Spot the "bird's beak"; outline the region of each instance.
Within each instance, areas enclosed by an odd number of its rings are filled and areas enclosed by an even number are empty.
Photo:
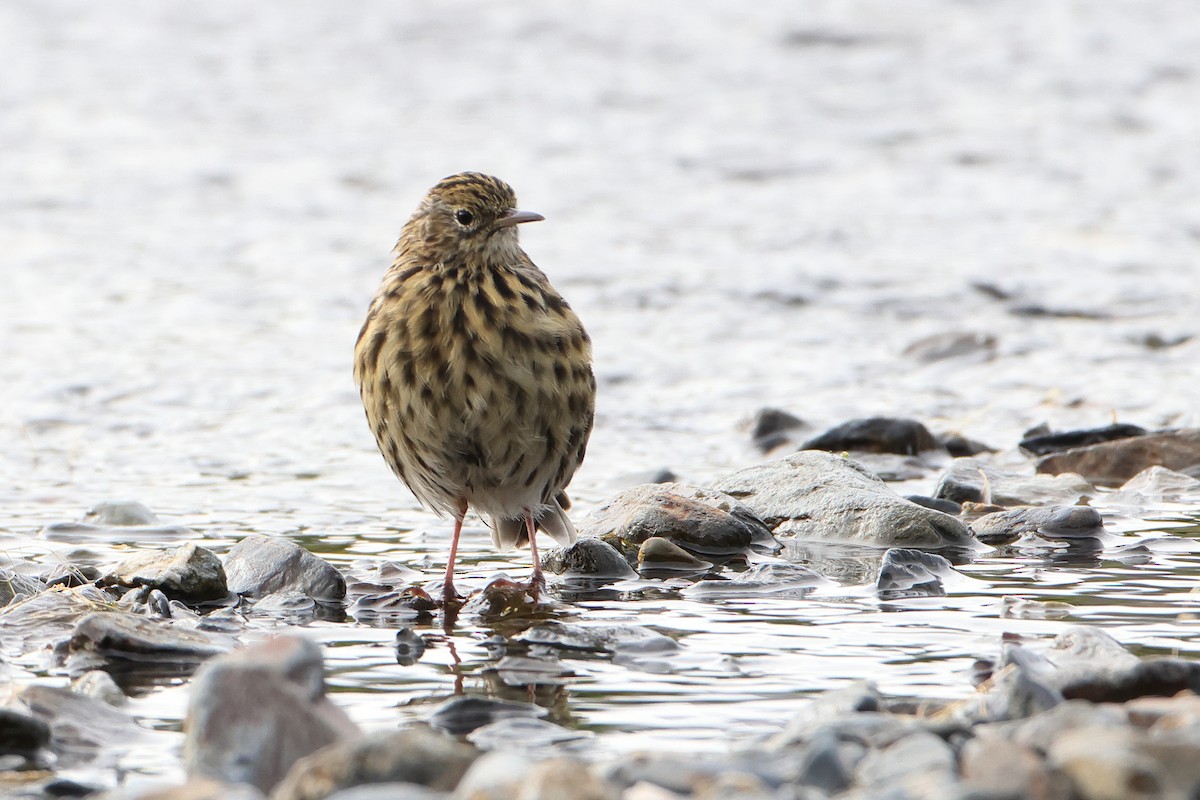
[[[542,215],[535,212],[515,209],[510,209],[498,218],[495,223],[495,227],[508,227],[527,222],[541,221],[545,219]]]

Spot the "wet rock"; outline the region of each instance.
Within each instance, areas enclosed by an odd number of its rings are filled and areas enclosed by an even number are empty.
[[[346,584],[342,575],[334,566],[283,537],[271,537],[254,534],[243,539],[233,546],[225,556],[224,563],[228,586],[231,591],[253,597],[261,597],[275,592],[290,591],[300,592],[321,603],[337,603],[346,597]]]
[[[567,683],[567,677],[574,673],[561,664],[557,659],[506,655],[493,666],[483,671],[485,676],[494,676],[506,686],[515,687],[544,686],[559,686]]]
[[[829,582],[826,578],[809,568],[798,564],[770,562],[755,565],[727,580],[701,580],[682,590],[685,596],[698,599],[719,599],[766,596],[779,597],[802,597],[812,592],[815,587]]]
[[[619,550],[602,540],[592,537],[584,537],[567,547],[554,549],[545,556],[542,563],[545,570],[558,574],[578,577],[622,579],[633,577],[636,573]]]
[[[1134,800],[1138,798],[1158,798],[1168,796],[1164,778],[1156,761],[1140,750],[1136,733],[1127,729],[1101,728],[1082,728],[1065,732],[1052,743],[1047,754],[1047,760],[1051,767],[1061,770],[1070,778],[1078,795],[1086,800]]]
[[[397,631],[394,647],[397,663],[403,666],[411,666],[417,662],[425,652],[425,641],[410,628],[405,627]]]
[[[267,793],[287,774],[296,760],[343,739],[357,736],[358,730],[348,717],[326,697],[321,653],[316,644],[298,637],[277,637],[214,660],[198,672],[192,684],[185,730],[184,761],[189,776],[252,785]]]
[[[346,612],[356,620],[367,625],[393,625],[425,617],[431,617],[438,607],[437,602],[421,587],[407,587],[398,591],[365,594],[355,598]]]
[[[254,601],[253,609],[256,614],[265,614],[290,624],[302,624],[316,618],[320,605],[310,596],[300,591],[288,590],[289,591],[274,592],[261,597]]]
[[[1192,428],[1160,432],[1076,448],[1043,457],[1037,464],[1038,473],[1060,474],[1073,472],[1098,485],[1117,486],[1129,480],[1143,470],[1153,466],[1162,466],[1172,470],[1188,472],[1200,465],[1200,429]]]
[[[68,668],[74,675],[98,668],[144,670],[166,674],[188,674],[204,660],[232,649],[233,642],[229,637],[187,628],[160,620],[122,613],[98,612],[83,617],[75,626],[68,644]]]
[[[129,587],[148,587],[159,590],[169,598],[191,603],[222,599],[228,594],[225,572],[219,558],[213,552],[189,542],[173,551],[140,553],[111,568],[99,584]]]
[[[40,592],[45,588],[45,584],[36,578],[23,575],[8,569],[0,569],[0,606],[4,606],[18,600],[24,599]]]
[[[642,575],[685,574],[693,574],[705,572],[714,566],[712,562],[702,560],[667,539],[660,537],[652,537],[643,541],[637,552],[638,570]]]
[[[941,477],[934,492],[936,498],[961,503],[990,503],[1002,506],[1073,504],[1082,497],[1096,493],[1094,487],[1078,475],[1027,475],[1000,469],[973,458],[960,458],[954,460]]]
[[[882,748],[869,751],[859,764],[856,776],[856,781],[869,789],[893,791],[898,788],[918,797],[928,797],[953,785],[957,779],[957,764],[954,752],[942,738],[925,731],[916,731]]]
[[[134,614],[167,619],[172,617],[170,601],[161,591],[144,586],[125,593],[117,602],[117,606],[121,611]]]
[[[631,789],[641,785],[651,785],[673,793],[677,796],[691,797],[700,786],[715,779],[732,768],[731,757],[708,753],[702,758],[680,753],[664,753],[641,752],[629,755],[606,765],[601,771],[601,776],[605,782],[625,791],[621,797],[625,800],[631,796]],[[657,798],[663,795],[646,795]]]
[[[791,433],[806,426],[803,420],[786,411],[773,408],[763,408],[756,413],[749,426],[749,433],[755,447],[764,453],[791,442]]]
[[[976,726],[973,730],[976,736],[1006,740],[1044,754],[1064,732],[1079,729],[1107,728],[1122,729],[1129,725],[1128,716],[1122,707],[1114,705],[1100,705],[1078,700],[1067,700],[1030,716],[1006,721],[986,722]]]
[[[943,578],[954,572],[950,562],[940,555],[911,549],[892,548],[885,552],[876,583],[876,592],[884,601],[904,598],[945,596],[946,592],[943,583]]]
[[[1115,491],[1100,498],[1106,507],[1117,507],[1129,510],[1133,513],[1149,508],[1171,503],[1182,503],[1200,505],[1200,481],[1189,475],[1171,470],[1161,466],[1152,466],[1140,472]]]
[[[39,750],[49,745],[50,739],[50,727],[45,721],[12,708],[0,708],[0,755],[10,755],[32,761]]]
[[[603,538],[632,553],[646,540],[653,537],[664,538],[692,553],[704,557],[730,557],[748,552],[755,543],[778,547],[766,526],[749,510],[729,498],[711,491],[675,484],[638,486],[620,493],[592,512],[582,524],[589,535]]]
[[[116,609],[112,598],[92,585],[44,592],[0,608],[0,653],[13,658],[56,640],[70,633],[80,618],[99,609]]]
[[[963,746],[960,754],[963,786],[968,796],[1022,798],[1026,800],[1053,800],[1069,796],[1070,788],[1060,776],[1048,770],[1037,753],[1025,746],[993,736],[971,738]]]
[[[531,703],[522,703],[493,699],[471,695],[455,696],[443,703],[429,716],[428,721],[431,726],[454,736],[462,736],[476,729],[503,719],[543,717],[547,714],[546,710]]]
[[[467,735],[467,739],[482,750],[494,750],[517,751],[534,754],[547,751],[556,746],[584,741],[594,737],[590,732],[573,730],[538,718],[528,717],[513,717],[501,719],[476,728]]]
[[[968,699],[961,704],[958,710],[967,718],[973,721],[993,722],[1022,719],[1035,716],[1064,702],[1064,698],[1048,673],[1044,662],[1022,650],[1007,652],[1004,665],[991,676],[982,693]]]
[[[543,590],[535,600],[528,582],[516,582],[501,574],[496,576],[478,592],[471,597],[463,607],[463,611],[492,620],[530,616],[551,603],[550,599]]]
[[[997,545],[1011,542],[1028,535],[1037,535],[1047,539],[1096,539],[1105,536],[1102,515],[1095,509],[1088,506],[1066,506],[1050,508],[1023,508],[990,513],[976,519],[970,524],[978,539],[985,544]]]
[[[83,522],[91,525],[102,526],[154,526],[160,523],[159,518],[146,506],[140,502],[129,500],[121,501],[107,501],[99,503],[88,510],[83,517]]]
[[[101,670],[91,670],[72,680],[70,688],[74,692],[100,701],[114,707],[124,707],[127,703],[127,697],[109,674]]]
[[[974,360],[986,360],[994,356],[997,342],[994,335],[971,331],[951,331],[923,337],[911,343],[904,348],[903,355],[921,363],[931,363],[948,359],[969,356]]]
[[[1086,446],[1146,435],[1148,431],[1142,427],[1130,424],[1114,424],[1100,428],[1077,430],[1056,433],[1037,431],[1026,435],[1019,444],[1022,449],[1035,456],[1042,456]]]
[[[852,460],[820,451],[804,451],[781,459],[745,469],[716,481],[715,488],[743,502],[761,518],[773,532],[805,539],[854,542],[885,546],[935,548],[951,546],[969,547],[976,543],[967,526],[953,517],[910,503],[894,493],[877,477]]]
[[[57,764],[60,768],[94,762],[104,754],[103,761],[114,762],[134,744],[145,736],[145,732],[127,712],[101,700],[63,688],[41,685],[32,685],[25,688],[19,696],[22,703],[38,718],[46,723],[51,733],[51,747],[58,758]]]
[[[452,790],[478,755],[477,750],[436,732],[416,728],[408,730],[375,733],[331,745],[299,760],[272,794],[272,800],[322,800],[334,792],[360,786],[383,783],[411,783],[442,791]]]
[[[89,522],[63,522],[46,525],[39,533],[40,538],[52,541],[77,543],[100,542],[107,544],[113,542],[139,542],[149,544],[183,541],[202,538],[198,532],[186,526],[153,524],[149,525],[119,525],[93,524]]]
[[[630,625],[586,625],[551,621],[530,629],[521,636],[519,640],[532,644],[546,645],[565,649],[620,654],[659,654],[675,652],[680,646],[674,639],[645,627]]]
[[[802,445],[802,450],[819,450],[835,452],[852,451],[914,455],[922,451],[940,449],[940,444],[923,424],[915,420],[881,417],[872,417],[847,421],[809,440]]]
[[[954,501],[938,498],[919,495],[906,495],[905,499],[918,505],[953,516],[957,516],[961,514],[963,509],[961,504]]]
[[[941,437],[942,446],[952,456],[956,458],[967,457],[996,452],[996,448],[990,446],[985,443],[972,439],[958,433],[949,433]]]

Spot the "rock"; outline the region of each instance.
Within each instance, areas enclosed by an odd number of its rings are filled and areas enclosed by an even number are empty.
[[[29,597],[40,592],[45,588],[45,584],[36,578],[26,576],[8,569],[0,569],[0,606],[4,606],[16,601]]]
[[[519,751],[514,752],[506,750],[484,753],[471,764],[455,789],[454,796],[455,800],[509,800],[520,796],[520,787],[534,763]]]
[[[956,458],[974,456],[987,453],[995,453],[996,449],[986,444],[967,437],[959,433],[948,433],[941,437],[942,446],[952,456]]]
[[[599,579],[610,578],[615,580],[634,577],[636,573],[622,554],[615,547],[600,539],[592,537],[583,537],[568,547],[553,549],[542,560],[543,567],[548,571],[567,576],[595,578]]]
[[[1035,456],[1041,456],[1095,444],[1142,436],[1148,433],[1146,429],[1130,424],[1113,424],[1105,427],[1053,433],[1038,431],[1026,435],[1019,444],[1022,449]]]
[[[1052,743],[1047,754],[1047,761],[1050,766],[1064,772],[1071,780],[1078,796],[1087,800],[1130,800],[1166,797],[1167,788],[1159,766],[1154,759],[1139,750],[1137,734],[1129,729],[1099,728],[1082,728],[1064,732]]]
[[[961,503],[990,503],[1002,506],[1073,504],[1085,496],[1095,494],[1094,487],[1078,475],[1027,475],[999,469],[974,458],[959,458],[954,460],[941,477],[934,492],[936,498]]]
[[[905,598],[942,596],[946,594],[942,578],[955,572],[949,561],[940,555],[912,549],[891,548],[884,553],[876,586],[876,592],[884,601]]]
[[[549,751],[554,746],[587,740],[595,736],[590,732],[573,730],[542,719],[530,717],[509,717],[473,729],[465,738],[481,750],[493,750],[516,751],[533,754]]]
[[[58,758],[57,767],[62,768],[96,762],[102,753],[106,753],[105,761],[115,762],[134,744],[143,739],[146,733],[127,712],[101,700],[63,688],[36,684],[25,687],[19,695],[20,700],[38,718],[47,724],[51,733],[51,746]]]
[[[520,637],[521,641],[567,649],[627,655],[660,654],[676,652],[680,645],[672,638],[647,628],[633,625],[610,624],[606,625],[567,623],[552,621],[535,626],[527,631]]]
[[[1133,513],[1170,503],[1180,503],[1200,506],[1200,479],[1159,466],[1152,466],[1140,472],[1115,491],[1097,499],[1107,507],[1122,508]]]
[[[514,618],[529,617],[551,604],[544,592],[535,600],[529,583],[513,581],[503,574],[498,574],[481,590],[473,595],[462,608],[464,612],[493,620],[504,618]]]
[[[51,733],[49,725],[43,720],[11,708],[0,707],[0,755],[11,755],[32,761],[40,749],[49,745]]]
[[[967,796],[1022,798],[1026,800],[1053,800],[1069,796],[1069,788],[1061,777],[1047,769],[1038,755],[1028,747],[994,736],[970,738],[963,746],[960,754],[963,789],[977,794]]]
[[[921,363],[928,363],[966,356],[971,356],[973,360],[987,360],[994,356],[997,343],[995,337],[990,334],[970,331],[951,331],[923,337],[911,343],[904,348],[903,355]]]
[[[978,518],[970,524],[980,542],[995,545],[1009,543],[1027,535],[1038,535],[1046,539],[1098,539],[1105,535],[1102,516],[1096,509],[1086,506],[1067,506],[1050,508],[1023,508],[990,513]]]
[[[148,587],[162,591],[168,598],[181,600],[187,603],[198,603],[225,598],[228,593],[225,573],[220,560],[214,553],[193,543],[188,543],[172,551],[160,552],[153,551],[138,554],[109,569],[98,584],[131,587]]]
[[[949,500],[921,495],[906,495],[905,499],[918,505],[947,514],[951,516],[958,516],[963,512],[963,508],[961,504],[957,502]]]
[[[683,595],[699,599],[721,599],[764,596],[800,598],[812,592],[815,587],[829,582],[826,578],[809,568],[798,564],[769,562],[754,565],[726,580],[701,580],[684,589]]]
[[[521,703],[469,695],[459,695],[444,702],[429,716],[428,721],[431,726],[454,736],[461,736],[500,720],[516,718],[535,718],[545,716],[548,712],[544,709],[531,703]]]
[[[753,513],[732,499],[707,490],[675,484],[651,484],[625,490],[597,508],[584,520],[583,526],[589,536],[603,537],[632,552],[650,537],[662,537],[695,554],[704,557],[728,558],[748,552],[756,542],[765,544],[768,549],[779,549],[768,529]]]
[[[185,729],[184,762],[189,776],[252,785],[267,793],[282,779],[297,760],[321,748],[358,734],[357,727],[325,695],[323,663],[318,645],[298,637],[277,637],[214,660],[198,672],[192,686]]]
[[[76,625],[68,644],[68,669],[75,675],[92,669],[119,664],[126,669],[151,669],[176,674],[189,674],[202,661],[232,649],[233,641],[225,636],[187,628],[159,620],[122,613],[96,612],[83,617]]]
[[[411,783],[442,791],[452,791],[479,753],[475,749],[436,732],[414,728],[395,732],[378,732],[331,745],[299,760],[272,794],[272,800],[322,800],[334,792],[358,786],[382,783]]]
[[[1079,729],[1104,727],[1122,729],[1129,726],[1128,716],[1122,707],[1114,705],[1098,705],[1078,700],[1067,700],[1029,716],[1008,721],[985,722],[975,726],[973,730],[976,736],[1006,740],[1039,752],[1046,752],[1064,732]]]
[[[918,797],[927,797],[954,784],[957,778],[957,765],[954,752],[942,738],[925,731],[916,731],[880,749],[869,751],[857,767],[856,781],[869,789],[893,791],[900,788]]]
[[[569,758],[555,758],[534,764],[523,780],[518,796],[522,800],[619,800],[620,794],[616,789],[597,777],[585,763]]]
[[[264,800],[264,795],[253,787],[243,784],[231,784],[205,779],[193,779],[182,785],[172,787],[155,789],[136,795],[136,800]],[[106,794],[98,800],[108,800],[110,795]]]
[[[120,708],[127,704],[127,697],[109,674],[102,670],[91,670],[72,680],[70,688],[74,692],[103,702],[111,706]]]
[[[397,663],[402,666],[413,666],[424,654],[426,646],[422,637],[414,632],[412,628],[406,627],[397,631],[394,646]]]
[[[694,574],[706,572],[714,566],[712,562],[700,559],[667,539],[655,536],[644,540],[637,552],[638,570],[641,574],[659,576],[674,574]]]
[[[915,455],[920,452],[940,448],[940,444],[923,424],[915,420],[881,417],[848,420],[802,444],[801,450],[820,450],[838,453],[845,451],[863,451],[875,453],[889,453],[905,455]]]
[[[157,589],[144,586],[127,592],[118,600],[117,605],[122,612],[166,619],[170,619],[173,614],[168,597]]]
[[[803,451],[785,458],[744,469],[717,481],[715,488],[743,502],[762,519],[773,532],[805,539],[854,542],[884,546],[930,548],[975,546],[975,539],[965,524],[951,516],[910,503],[893,492],[878,478],[851,460],[820,451]]]
[[[338,603],[346,596],[346,583],[340,572],[332,565],[283,537],[271,537],[254,534],[243,539],[233,546],[225,556],[224,563],[228,586],[231,591],[253,597],[261,597],[275,592],[298,591],[321,603]]]
[[[124,526],[154,526],[160,524],[159,518],[146,506],[140,502],[129,500],[122,501],[107,501],[99,503],[88,510],[83,517],[83,522],[90,525],[119,527]]]
[[[773,408],[763,408],[758,411],[750,423],[750,436],[755,447],[764,453],[788,443],[790,439],[789,433],[806,426],[804,421],[789,412]]]
[[[1200,465],[1200,429],[1192,428],[1155,433],[1076,448],[1044,457],[1036,463],[1038,473],[1059,474],[1073,472],[1098,485],[1117,486],[1129,480],[1146,468],[1157,465],[1173,470],[1186,472]]]
[[[484,676],[495,676],[504,686],[513,687],[560,686],[568,682],[567,678],[575,673],[554,658],[548,658],[505,655],[491,667],[483,671]]]
[[[53,642],[70,633],[80,618],[99,609],[115,609],[115,605],[107,594],[91,585],[60,590],[47,591],[0,608],[0,654],[12,658]]]

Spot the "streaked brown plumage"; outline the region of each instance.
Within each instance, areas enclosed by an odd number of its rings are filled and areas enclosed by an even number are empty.
[[[562,544],[574,541],[575,531],[565,512],[563,491],[581,463],[592,427],[595,391],[589,339],[577,316],[519,246],[516,224],[544,219],[538,214],[518,210],[512,187],[495,177],[469,172],[447,177],[431,189],[401,232],[390,268],[372,302],[356,344],[354,372],[369,423],[385,460],[421,503],[435,511],[454,516],[455,525],[444,585],[445,599],[454,598],[453,571],[463,519],[469,506],[492,517],[492,540],[501,550],[529,542],[535,566],[531,587],[535,597],[542,580],[534,534],[538,526]]]

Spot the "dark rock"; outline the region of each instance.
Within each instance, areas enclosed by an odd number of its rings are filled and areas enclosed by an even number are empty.
[[[191,603],[222,599],[228,594],[225,572],[219,558],[213,552],[189,542],[173,551],[140,553],[111,568],[101,580],[100,585],[113,585],[129,587],[148,587],[159,590],[169,598]]]
[[[754,545],[775,551],[779,547],[766,527],[753,513],[732,499],[712,491],[675,484],[638,486],[622,492],[593,511],[583,522],[588,535],[612,540],[632,552],[650,537],[662,537],[690,552],[705,557],[730,557],[748,552]]]
[[[1090,676],[1080,676],[1063,683],[1061,691],[1067,699],[1083,699],[1097,703],[1104,702],[1121,703],[1137,698],[1151,696],[1173,696],[1181,692],[1200,693],[1200,662],[1171,657],[1163,657],[1139,662],[1120,672]]]
[[[814,540],[855,542],[883,546],[931,548],[973,546],[975,541],[966,525],[954,517],[910,503],[893,492],[877,477],[852,460],[820,451],[803,451],[784,458],[748,468],[716,481],[715,488],[741,501],[753,511],[776,533]]]
[[[955,458],[970,457],[986,453],[995,453],[996,449],[984,443],[969,438],[957,433],[951,433],[941,437],[942,445],[949,454]]]
[[[50,741],[50,727],[46,722],[34,716],[27,715],[15,709],[0,707],[0,755],[14,755],[31,761],[40,749],[47,746]]]
[[[942,581],[943,577],[954,572],[949,561],[940,555],[912,549],[892,548],[885,552],[876,584],[876,592],[882,599],[889,600],[916,597],[944,596],[946,592]]]
[[[790,442],[789,432],[805,427],[804,421],[789,412],[773,408],[763,408],[756,413],[750,424],[750,435],[755,446],[764,453]]]
[[[543,591],[535,600],[530,583],[513,581],[502,574],[498,574],[467,601],[462,610],[468,613],[493,620],[504,618],[518,618],[531,616],[549,604],[550,600]]]
[[[955,459],[941,477],[934,493],[936,498],[961,503],[992,503],[1000,506],[1062,504],[1076,503],[1083,496],[1095,493],[1094,487],[1077,475],[1048,476],[1044,475],[1027,475],[1002,470],[975,459]]]
[[[252,785],[267,793],[282,780],[297,760],[335,742],[359,735],[356,727],[343,712],[326,698],[321,653],[316,644],[298,637],[278,637],[214,660],[201,669],[193,682],[185,728],[184,760],[189,776]]]
[[[462,736],[476,729],[503,719],[544,717],[548,712],[544,709],[531,703],[522,703],[493,699],[472,695],[459,695],[444,702],[427,718],[430,725],[453,736]]]
[[[246,537],[233,546],[225,556],[224,564],[229,590],[255,598],[281,591],[299,591],[321,603],[338,603],[346,596],[346,583],[340,572],[332,565],[283,537],[270,537],[256,534]]]
[[[170,600],[159,590],[144,586],[127,592],[119,599],[117,604],[119,609],[129,613],[166,619],[172,618]]]
[[[906,495],[905,499],[918,505],[953,516],[957,516],[962,513],[963,509],[961,504],[954,501],[938,498],[919,495]]]
[[[171,674],[188,674],[202,661],[231,649],[233,642],[228,637],[187,628],[164,621],[122,613],[90,613],[77,622],[68,644],[69,659],[68,667],[74,675],[100,667],[155,671]]]
[[[1054,433],[1046,432],[1038,432],[1033,435],[1028,435],[1018,444],[1022,449],[1036,456],[1042,456],[1075,448],[1106,442],[1146,435],[1148,431],[1140,426],[1129,424],[1113,424],[1099,428],[1078,430]]]
[[[642,575],[659,577],[675,574],[694,574],[706,572],[713,567],[713,563],[698,558],[669,540],[661,537],[651,537],[642,542],[637,554],[638,570]]]
[[[940,444],[924,425],[918,421],[898,418],[874,417],[846,421],[804,443],[801,450],[819,450],[835,452],[852,451],[914,455],[922,451],[938,449]]]
[[[397,631],[394,647],[397,663],[402,666],[413,666],[424,654],[426,645],[423,639],[410,628],[406,627]]]
[[[553,549],[542,560],[543,567],[548,571],[567,576],[594,578],[598,579],[609,578],[614,580],[633,577],[637,574],[622,554],[615,547],[600,539],[588,536],[581,538],[568,547]]]
[[[807,786],[812,786],[831,796],[849,787],[852,783],[855,767],[866,751],[862,748],[852,755],[848,754],[846,745],[840,742],[828,731],[822,731],[813,737],[802,749],[798,761],[795,782]]]
[[[922,363],[928,363],[966,356],[971,356],[976,359],[988,359],[994,356],[997,343],[995,337],[989,334],[969,331],[952,331],[923,337],[911,343],[904,348],[903,355]]]
[[[1037,464],[1037,472],[1053,474],[1077,473],[1097,485],[1116,486],[1127,481],[1143,470],[1156,465],[1183,472],[1200,465],[1200,429],[1192,428],[1155,433],[1072,449],[1044,457]]]
[[[985,544],[996,545],[1012,542],[1023,536],[1035,534],[1048,539],[1094,539],[1104,535],[1103,518],[1097,510],[1088,506],[1064,506],[1049,508],[1022,508],[990,513],[980,517],[972,522],[971,526],[979,540]]]
[[[40,592],[45,588],[45,584],[36,578],[26,576],[8,569],[0,569],[0,606],[4,606],[15,601],[26,598]]]
[[[418,729],[393,732],[381,732],[334,744],[300,760],[271,795],[273,800],[322,800],[335,792],[353,787],[381,783],[412,783],[443,791],[452,790],[478,755],[477,750],[436,732]]]
[[[145,736],[145,732],[127,712],[101,700],[63,688],[32,684],[24,689],[18,697],[35,716],[46,723],[51,733],[51,746],[58,758],[57,764],[60,768],[95,762],[104,751],[109,755],[105,760],[114,761]]]

